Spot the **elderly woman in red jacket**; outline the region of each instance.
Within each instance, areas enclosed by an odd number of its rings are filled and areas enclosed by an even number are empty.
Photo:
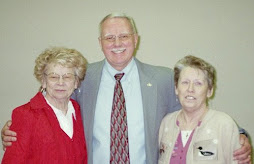
[[[83,127],[78,103],[71,99],[70,98],[73,92],[84,78],[88,61],[77,50],[60,47],[52,47],[54,48],[47,49],[37,57],[34,71],[34,75],[41,84],[41,92],[39,92],[27,103],[15,109],[12,114],[12,124],[10,129],[18,133],[18,140],[12,144],[12,146],[7,148],[3,158],[2,163],[7,164],[13,163],[36,164],[40,163],[61,164],[87,164],[87,157],[86,146]]]

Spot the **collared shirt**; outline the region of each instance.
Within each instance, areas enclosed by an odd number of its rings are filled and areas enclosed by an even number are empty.
[[[68,109],[66,115],[60,110],[55,107],[51,104],[49,102],[46,98],[45,96],[45,99],[48,104],[53,110],[56,116],[62,130],[71,138],[72,138],[73,134],[73,121],[72,114],[76,119],[75,115],[75,111],[72,103],[71,102],[70,100],[68,103]]]
[[[128,128],[129,148],[130,164],[146,164],[145,143],[144,125],[143,108],[142,99],[139,76],[137,67],[133,58],[126,68],[120,72],[116,70],[106,61],[103,68],[102,77],[99,89],[96,106],[94,122],[93,137],[93,164],[104,164],[109,163],[110,159],[110,124],[112,105],[113,97],[115,82],[116,81],[114,77],[115,74],[124,72],[125,74],[121,80],[121,82],[123,89],[126,103],[127,119]]]

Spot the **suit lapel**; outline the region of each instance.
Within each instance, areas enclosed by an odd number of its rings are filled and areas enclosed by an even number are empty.
[[[139,74],[141,90],[142,95],[143,107],[144,118],[145,134],[146,142],[152,142],[152,138],[151,137],[154,132],[156,123],[156,118],[155,120],[157,105],[157,84],[155,80],[153,79],[154,73],[153,71],[149,69],[143,64],[139,61],[136,59],[135,59]],[[145,144],[148,145],[150,144]]]

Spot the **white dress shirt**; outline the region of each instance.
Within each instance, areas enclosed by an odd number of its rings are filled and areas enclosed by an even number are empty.
[[[134,59],[133,59],[124,70],[120,72],[116,70],[106,61],[103,69],[101,81],[98,94],[95,112],[94,124],[93,135],[93,164],[106,164],[110,162],[110,124],[112,105],[113,97],[115,82],[116,81],[114,77],[115,74],[124,72],[125,74],[121,80],[121,82],[124,93],[126,105],[127,116],[128,132],[129,144],[129,148],[130,164],[144,164],[146,163],[144,126],[143,108],[141,91],[138,70]]]

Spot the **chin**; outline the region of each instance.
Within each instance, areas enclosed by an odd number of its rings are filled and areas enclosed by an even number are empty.
[[[186,111],[191,112],[196,110],[198,108],[194,106],[183,106],[183,109]]]
[[[57,99],[61,100],[64,99],[69,99],[69,97],[65,95],[55,95],[54,97]]]

